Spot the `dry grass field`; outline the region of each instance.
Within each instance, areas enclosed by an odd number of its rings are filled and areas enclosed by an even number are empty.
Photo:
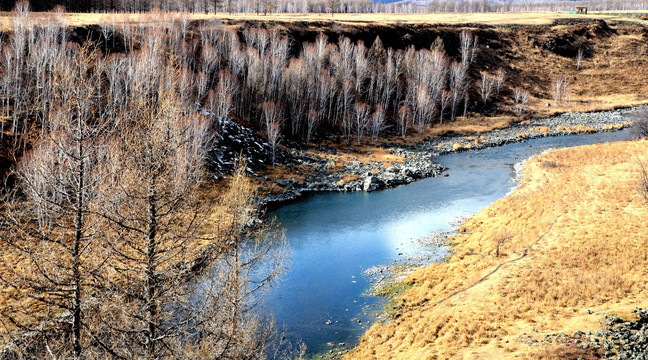
[[[360,14],[295,13],[275,13],[266,15],[250,13],[213,13],[209,14],[199,13],[190,14],[189,18],[197,20],[219,20],[227,22],[250,21],[299,22],[334,22],[342,24],[474,24],[497,25],[551,25],[555,20],[577,18],[600,19],[607,21],[629,21],[645,23],[646,21],[638,18],[633,15],[648,13],[648,11],[634,11],[630,12],[616,11],[608,12],[591,12],[587,15],[578,15],[567,12],[532,12],[510,13],[438,13],[416,14],[382,14],[378,13]],[[67,13],[69,24],[75,26],[98,24],[111,16],[101,13]],[[148,14],[117,14],[116,21],[123,21],[138,22],[142,20],[148,21]],[[0,29],[9,29],[8,12],[0,12]]]
[[[640,161],[648,162],[648,140],[595,145],[554,151],[536,157],[525,164],[523,184],[511,195],[499,200],[470,219],[460,229],[461,235],[451,239],[455,250],[447,262],[420,268],[406,279],[414,286],[403,294],[396,320],[373,326],[361,340],[360,346],[348,355],[348,359],[439,359],[450,358],[483,359],[526,358],[537,359],[564,359],[570,353],[587,359],[587,352],[559,344],[532,346],[523,340],[531,338],[542,340],[546,334],[563,332],[568,335],[578,330],[593,331],[601,329],[604,315],[613,313],[627,318],[635,307],[645,306],[648,262],[648,205],[637,191],[640,177]]]

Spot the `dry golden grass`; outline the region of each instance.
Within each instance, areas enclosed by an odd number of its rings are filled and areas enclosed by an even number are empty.
[[[615,12],[590,12],[587,16],[571,14],[564,11],[562,12],[529,12],[507,13],[445,13],[423,14],[353,14],[281,13],[262,15],[257,15],[253,13],[240,13],[236,14],[218,13],[205,14],[201,13],[187,14],[191,20],[219,20],[225,22],[253,21],[292,22],[310,22],[352,24],[358,25],[369,24],[475,24],[502,25],[551,25],[555,20],[576,18],[601,19],[607,21],[628,21],[640,23],[647,22],[633,15],[638,14],[645,14],[647,11]],[[80,26],[100,23],[109,18],[111,14],[87,13],[68,13],[67,18],[68,23],[73,26]],[[155,21],[146,13],[134,13],[132,14],[117,14],[115,18],[117,22],[125,21],[134,23],[144,21]],[[6,31],[11,28],[8,18],[10,12],[0,12],[0,30]],[[155,13],[155,17],[161,17],[162,13]],[[172,16],[180,15],[177,13],[168,13]],[[39,16],[44,17],[44,14],[37,14],[37,21]]]
[[[356,161],[365,162],[380,162],[387,163],[385,162],[396,163],[403,163],[405,159],[401,156],[395,155],[390,153],[389,150],[394,150],[393,148],[387,149],[376,147],[372,145],[364,145],[360,146],[354,146],[355,153],[349,154],[341,154],[339,155],[353,157]]]
[[[236,21],[253,19],[272,21],[284,21],[288,22],[303,21],[331,22],[361,24],[394,24],[398,23],[425,24],[453,24],[472,23],[496,25],[524,24],[535,25],[544,25],[549,24],[558,19],[580,18],[584,17],[564,12],[522,12],[518,13],[470,13],[466,14],[452,13],[417,14],[380,14],[376,13],[366,14],[321,14],[305,14],[301,13],[260,15],[250,14],[241,14],[229,15],[224,13],[212,15],[195,15],[200,18],[217,18],[223,20],[232,20]],[[607,13],[591,13],[586,17],[601,19],[608,21],[622,20],[643,21],[638,19],[630,18],[627,13],[615,12]]]
[[[190,19],[201,20],[218,20],[229,22],[247,21],[249,20],[283,22],[314,22],[352,24],[463,24],[516,25],[548,25],[559,19],[584,18],[593,19],[602,19],[606,21],[630,21],[644,23],[645,21],[634,17],[633,14],[647,13],[638,11],[630,12],[607,12],[603,13],[591,12],[587,16],[571,14],[567,12],[530,12],[508,13],[445,13],[423,14],[351,14],[283,13],[260,15],[249,13],[229,14],[225,13],[207,14],[199,13],[189,14]],[[67,18],[70,25],[79,26],[99,23],[110,15],[90,13],[70,13]],[[145,14],[119,14],[116,19],[120,21],[138,22],[142,20],[149,21],[149,16]],[[0,25],[4,31],[10,28],[7,18],[9,12],[0,12]]]
[[[550,116],[562,112],[587,112],[607,110],[622,107],[647,104],[648,100],[645,95],[648,89],[645,79],[648,75],[648,62],[643,54],[645,50],[645,41],[639,27],[624,25],[612,26],[617,33],[609,35],[596,34],[591,41],[593,56],[583,60],[580,70],[576,69],[575,59],[557,55],[543,49],[541,45],[551,36],[571,33],[572,28],[563,26],[555,26],[543,34],[523,33],[519,29],[499,28],[503,37],[510,39],[510,51],[520,55],[511,60],[510,66],[517,72],[516,76],[520,86],[530,91],[531,95],[525,113],[538,117]],[[559,74],[565,76],[569,83],[570,94],[568,102],[555,103],[553,98],[552,83]]]
[[[626,317],[634,307],[645,306],[648,265],[648,227],[644,226],[648,215],[648,206],[637,191],[641,161],[648,161],[648,140],[640,140],[557,150],[536,157],[525,165],[523,183],[515,193],[499,200],[470,219],[460,229],[461,235],[453,239],[454,251],[448,262],[424,267],[409,275],[407,280],[414,286],[403,294],[399,317],[391,322],[374,325],[361,340],[360,345],[347,356],[351,359],[433,359],[440,358],[501,359],[505,358],[558,359],[576,350],[562,346],[530,346],[521,340],[529,336],[540,340],[549,333],[599,330],[605,313],[614,313]],[[584,309],[591,309],[595,314],[587,314]]]
[[[343,185],[350,182],[360,179],[360,176],[356,174],[350,174],[346,173],[342,175],[340,181],[339,179],[338,185],[342,186]]]

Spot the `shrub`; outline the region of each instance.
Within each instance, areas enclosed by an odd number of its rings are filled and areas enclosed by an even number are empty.
[[[635,115],[635,119],[634,119],[632,128],[632,132],[635,136],[639,138],[643,138],[648,136],[648,112],[645,111]]]

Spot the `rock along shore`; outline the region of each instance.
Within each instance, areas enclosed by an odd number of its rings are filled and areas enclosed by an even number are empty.
[[[314,157],[301,150],[293,150],[286,165],[294,167],[305,166],[313,169],[303,180],[287,179],[276,180],[276,185],[284,190],[280,194],[265,194],[260,202],[266,205],[276,204],[293,200],[307,194],[322,192],[374,191],[410,183],[424,178],[439,176],[445,169],[434,161],[434,157],[454,152],[488,148],[540,137],[620,130],[630,124],[628,116],[640,110],[635,108],[586,113],[565,113],[550,117],[529,120],[506,128],[470,136],[458,135],[441,136],[419,143],[406,146],[388,143],[382,145],[389,153],[404,158],[403,163],[385,163],[378,162],[364,163],[357,161],[351,161],[341,169],[332,172],[333,164],[324,157]],[[320,145],[318,149],[322,154],[335,154],[341,150]],[[342,150],[351,153],[352,149]]]

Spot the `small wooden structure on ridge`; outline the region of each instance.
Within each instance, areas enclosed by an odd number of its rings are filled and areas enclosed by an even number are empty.
[[[584,7],[576,7],[576,13],[579,14],[587,14],[587,7],[582,6]]]

